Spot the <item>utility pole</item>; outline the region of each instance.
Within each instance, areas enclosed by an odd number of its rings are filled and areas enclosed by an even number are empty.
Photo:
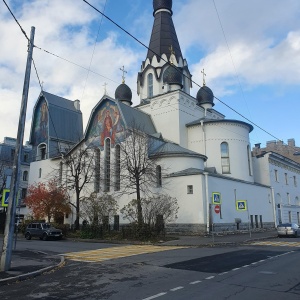
[[[30,79],[31,68],[32,58],[34,43],[34,39],[35,27],[31,27],[31,32],[30,39],[28,42],[28,51],[26,68],[23,89],[22,99],[19,119],[17,139],[14,160],[10,191],[8,207],[6,218],[4,237],[3,244],[1,259],[1,271],[6,271],[10,269],[12,252],[14,229],[15,225],[16,205],[18,196],[19,186],[19,181],[20,179],[19,172],[24,135],[24,129],[25,125],[28,95]]]

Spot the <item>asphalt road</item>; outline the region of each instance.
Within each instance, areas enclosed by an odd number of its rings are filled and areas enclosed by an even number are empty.
[[[190,248],[138,255],[93,263],[68,260],[65,266],[60,269],[23,282],[6,286],[1,286],[0,293],[0,299],[84,299],[139,300],[154,300],[221,299],[275,299],[296,300],[300,299],[300,274],[299,270],[300,252],[298,247],[291,247],[287,245],[277,246],[258,246],[215,248]],[[37,240],[21,241],[17,246],[28,249],[32,247],[36,250],[55,253],[59,253],[115,247],[116,245],[62,241],[53,241],[45,242]],[[281,242],[293,243],[296,239],[280,239]]]

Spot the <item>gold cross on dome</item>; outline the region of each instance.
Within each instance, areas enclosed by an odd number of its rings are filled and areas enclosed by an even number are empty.
[[[205,80],[205,76],[207,76],[205,72],[204,73],[204,68],[203,71],[200,72],[203,74],[203,86],[207,85],[206,84]]]
[[[127,73],[127,71],[126,71],[124,66],[121,66],[123,67],[119,69],[122,71],[123,75],[122,76],[122,82],[124,85],[125,81],[125,73]]]

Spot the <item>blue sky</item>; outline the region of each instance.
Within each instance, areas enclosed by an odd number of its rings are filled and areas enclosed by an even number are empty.
[[[250,1],[230,0],[173,0],[173,19],[183,53],[188,62],[194,81],[202,85],[201,69],[205,68],[207,85],[212,89],[216,97],[267,131],[271,136],[256,127],[250,137],[252,145],[279,138],[285,142],[290,138],[295,138],[296,144],[300,146],[300,136],[298,128],[298,117],[300,106],[300,0],[254,0]],[[126,83],[131,87],[134,95],[134,104],[139,104],[139,98],[136,94],[136,77],[147,50],[107,20],[102,17],[81,0],[6,0],[29,37],[31,26],[36,26],[35,45],[84,67],[81,68],[34,48],[34,58],[44,90],[72,100],[80,99],[85,127],[92,109],[103,95],[105,81],[110,96],[114,96],[114,92],[121,80],[122,73],[119,69],[124,65],[127,71]],[[16,137],[26,60],[27,41],[1,0],[0,5],[0,96],[2,107],[0,114],[0,142],[6,136]],[[153,22],[152,0],[92,0],[89,2],[100,10],[105,9],[105,13],[148,46]],[[32,69],[25,137],[28,141],[33,107],[40,91],[34,69]],[[232,119],[246,120],[216,100],[214,108]],[[198,88],[195,84],[191,95],[197,94]],[[94,72],[88,72],[83,68],[90,68]]]

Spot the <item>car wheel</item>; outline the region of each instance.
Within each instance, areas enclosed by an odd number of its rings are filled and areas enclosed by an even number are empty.
[[[42,238],[45,242],[48,238],[48,237],[46,233],[44,233]]]
[[[299,232],[295,231],[294,236],[296,239],[298,237],[298,233]]]
[[[27,232],[25,235],[26,240],[31,240],[31,236],[30,233]]]

